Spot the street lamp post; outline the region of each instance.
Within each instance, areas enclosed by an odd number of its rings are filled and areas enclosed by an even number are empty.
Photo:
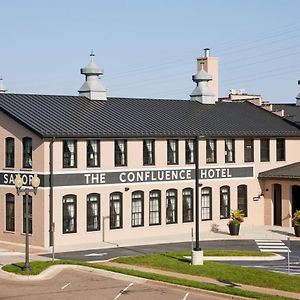
[[[199,184],[199,138],[197,135],[195,138],[194,152],[195,168],[195,200],[196,204],[195,206],[196,214],[195,212],[196,217],[195,224],[196,239],[196,243],[195,247],[192,252],[192,258],[191,260],[193,265],[203,265],[203,252],[200,247],[200,219],[199,221],[200,213],[200,208],[199,189],[202,185],[203,184]]]
[[[33,192],[35,196],[37,192],[37,190],[40,184],[40,180],[38,176],[35,174],[31,181],[32,188],[27,188],[29,187],[22,188],[23,184],[23,180],[19,173],[17,174],[15,178],[15,185],[17,192],[18,196],[19,195],[24,192],[25,196],[25,262],[23,270],[26,271],[31,271],[31,267],[29,263],[29,211],[29,207],[28,203],[29,193]]]

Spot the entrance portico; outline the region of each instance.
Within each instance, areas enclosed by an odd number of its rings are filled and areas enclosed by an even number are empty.
[[[266,171],[259,174],[259,178],[265,203],[265,225],[291,226],[291,218],[294,212],[300,209],[300,163],[295,163],[286,166]]]

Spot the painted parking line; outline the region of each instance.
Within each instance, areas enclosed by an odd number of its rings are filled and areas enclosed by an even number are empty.
[[[63,290],[68,286],[71,284],[70,283],[65,284],[63,287],[60,288]]]
[[[186,293],[183,299],[184,300],[186,300],[189,294],[190,293]]]
[[[121,290],[121,292],[113,299],[115,300],[119,298],[125,291],[131,287],[134,283],[133,282],[129,284],[125,289]]]

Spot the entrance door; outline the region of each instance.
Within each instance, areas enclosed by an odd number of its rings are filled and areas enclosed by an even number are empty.
[[[296,210],[300,210],[300,187],[299,185],[296,185],[292,186],[292,216]]]
[[[282,196],[281,185],[279,184],[274,184],[273,189],[273,211],[274,225],[281,226],[282,224]]]

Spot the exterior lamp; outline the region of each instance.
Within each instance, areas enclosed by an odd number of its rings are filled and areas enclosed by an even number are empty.
[[[40,180],[38,176],[35,174],[32,179],[31,182],[32,188],[26,187],[23,188],[23,180],[20,174],[17,174],[15,178],[15,186],[17,193],[18,196],[22,193],[26,194],[25,195],[25,262],[23,270],[26,271],[31,271],[31,267],[29,263],[29,211],[28,207],[29,193],[33,192],[35,196],[37,194],[37,190],[40,184]]]

